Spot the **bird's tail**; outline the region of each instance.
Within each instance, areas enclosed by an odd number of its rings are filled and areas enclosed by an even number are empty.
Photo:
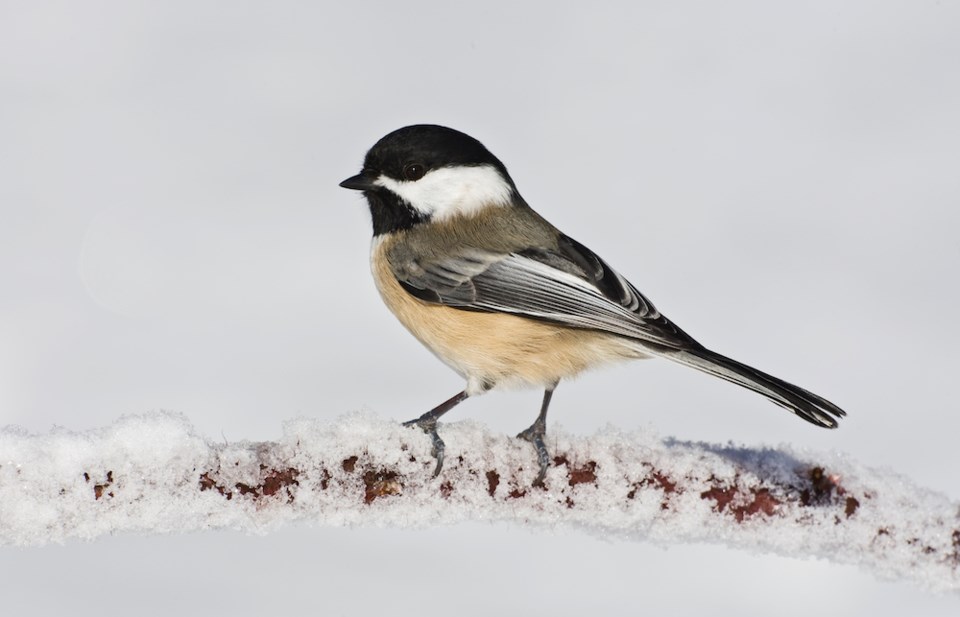
[[[842,409],[829,401],[813,393],[746,365],[701,347],[696,349],[676,350],[663,350],[658,355],[715,376],[753,391],[762,395],[772,402],[787,409],[801,418],[816,425],[828,428],[836,428],[838,424],[837,419],[846,415]]]

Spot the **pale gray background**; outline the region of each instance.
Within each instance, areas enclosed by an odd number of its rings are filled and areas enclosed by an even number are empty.
[[[448,124],[476,136],[505,161],[527,200],[560,227],[604,256],[686,330],[712,347],[826,395],[851,411],[840,431],[822,431],[733,386],[663,362],[625,365],[560,385],[551,420],[584,435],[608,423],[692,440],[839,450],[957,498],[960,268],[960,8],[956,2],[746,2],[500,3],[388,2],[376,3],[192,2],[0,4],[0,421],[41,432],[56,424],[78,430],[105,426],[123,414],[166,408],[184,413],[211,439],[277,438],[284,419],[302,415],[327,419],[361,407],[405,421],[459,390],[460,379],[420,347],[381,306],[368,273],[369,216],[358,195],[337,188],[380,135],[414,121]],[[39,549],[0,549],[0,587],[5,614],[221,613],[484,614],[578,614],[599,608],[625,613],[856,614],[957,614],[957,599],[928,597],[905,584],[880,583],[850,567],[744,554],[717,547],[649,545],[473,524],[418,532],[290,528],[263,538],[222,532],[164,537],[120,537]],[[464,404],[449,419],[481,418],[498,431],[517,432],[533,420],[540,393],[496,394]]]

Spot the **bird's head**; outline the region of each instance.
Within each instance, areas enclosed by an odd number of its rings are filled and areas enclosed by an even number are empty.
[[[393,131],[382,138],[367,152],[361,172],[341,182],[340,187],[363,191],[371,209],[375,235],[406,229],[421,223],[448,220],[458,216],[472,216],[488,208],[509,207],[520,197],[504,165],[477,140],[459,131],[436,125],[412,125]]]

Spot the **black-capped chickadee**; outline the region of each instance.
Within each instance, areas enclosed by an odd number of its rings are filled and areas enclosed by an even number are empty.
[[[437,475],[442,469],[444,445],[437,433],[437,419],[465,399],[499,386],[536,386],[546,390],[538,418],[518,436],[532,443],[538,452],[539,472],[534,484],[542,484],[550,460],[544,442],[547,409],[558,382],[593,366],[618,360],[663,357],[750,389],[813,424],[834,429],[845,411],[820,396],[705,348],[660,313],[648,299],[591,250],[564,234],[534,211],[521,197],[505,166],[476,139],[447,127],[415,124],[395,131],[380,139],[367,153],[360,173],[341,182],[340,187],[363,191],[371,211],[374,237],[371,257],[374,280],[384,302],[410,332],[445,363],[466,379],[466,389],[407,425],[417,425],[432,437]]]

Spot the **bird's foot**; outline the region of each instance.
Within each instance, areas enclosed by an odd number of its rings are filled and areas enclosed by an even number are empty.
[[[550,458],[544,442],[545,430],[544,424],[540,422],[535,422],[532,426],[517,435],[518,438],[530,442],[536,450],[539,467],[539,473],[533,482],[532,486],[537,487],[543,487],[546,473],[549,466]]]
[[[445,445],[438,434],[437,429],[438,424],[435,418],[426,418],[422,417],[417,419],[409,421],[403,423],[403,426],[410,427],[414,426],[418,427],[425,433],[431,437],[432,443],[432,454],[436,460],[437,464],[432,477],[437,477],[442,469],[444,459]]]

